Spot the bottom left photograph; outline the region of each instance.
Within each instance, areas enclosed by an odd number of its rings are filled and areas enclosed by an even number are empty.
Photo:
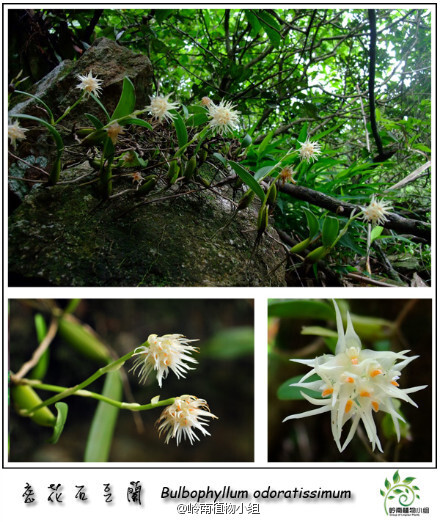
[[[239,299],[11,299],[8,304],[9,336],[9,385],[8,462],[52,463],[61,462],[253,462],[254,456],[254,300]],[[233,395],[235,408],[229,407]]]

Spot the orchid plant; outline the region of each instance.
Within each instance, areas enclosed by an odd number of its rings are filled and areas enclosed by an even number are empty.
[[[72,306],[63,311],[57,308],[52,308],[52,325],[47,331],[42,316],[38,315],[40,345],[30,360],[25,363],[17,372],[10,372],[11,398],[17,412],[21,415],[40,425],[52,428],[53,434],[50,442],[56,443],[61,435],[68,416],[68,406],[65,401],[70,397],[75,396],[98,401],[103,406],[108,405],[113,407],[99,415],[99,407],[95,419],[100,424],[100,432],[113,431],[115,416],[119,410],[127,410],[135,412],[164,408],[157,424],[159,436],[164,432],[166,444],[172,439],[179,445],[182,441],[187,440],[192,444],[199,439],[197,432],[205,436],[211,435],[206,428],[209,420],[217,418],[210,410],[205,400],[189,394],[161,399],[158,395],[145,404],[123,401],[120,370],[128,362],[132,362],[130,371],[138,374],[141,384],[148,384],[147,380],[150,374],[154,373],[160,388],[171,370],[178,379],[185,378],[188,371],[193,370],[197,360],[187,354],[197,352],[199,348],[189,345],[197,340],[190,340],[179,334],[171,334],[160,336],[152,333],[142,345],[130,351],[121,357],[113,359],[108,349],[87,326],[80,323],[71,315]],[[50,384],[39,379],[25,377],[28,372],[42,363],[47,349],[57,331],[71,343],[77,346],[83,354],[103,364],[90,376],[75,386],[67,387]],[[109,444],[96,448],[95,437],[90,435],[85,460],[106,460],[109,449]],[[107,379],[102,393],[97,393],[88,389],[91,384],[103,376]],[[38,394],[39,389],[53,394],[43,402]],[[56,417],[51,409],[53,405],[57,411]]]
[[[283,422],[300,419],[329,412],[331,420],[331,431],[338,450],[342,453],[352,440],[361,421],[373,451],[378,450],[383,453],[382,445],[377,433],[374,415],[381,411],[389,415],[392,421],[397,441],[400,441],[401,433],[400,422],[403,426],[406,422],[397,405],[402,401],[418,407],[409,394],[425,389],[425,384],[405,389],[400,389],[399,380],[402,372],[418,355],[408,356],[409,350],[399,352],[387,351],[379,351],[363,348],[363,344],[354,327],[348,310],[345,333],[338,304],[333,299],[337,329],[337,342],[334,354],[324,354],[311,359],[290,359],[294,362],[308,366],[312,369],[289,386],[298,389],[302,397],[317,408],[287,416]],[[350,421],[348,432],[343,441],[343,428]]]

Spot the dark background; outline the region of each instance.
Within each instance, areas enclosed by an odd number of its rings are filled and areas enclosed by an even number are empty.
[[[323,353],[330,353],[328,348],[322,345],[317,354],[303,355],[307,346],[317,341],[318,337],[300,334],[302,326],[323,326],[336,330],[335,322],[328,322],[321,320],[284,318],[272,324],[275,346],[269,358],[269,462],[374,462],[378,461],[427,462],[432,461],[432,301],[428,299],[413,300],[399,299],[347,299],[351,313],[395,321],[406,305],[410,309],[397,334],[389,335],[389,349],[395,351],[410,350],[407,356],[420,355],[403,370],[399,381],[401,389],[424,385],[429,387],[409,395],[417,403],[418,409],[402,400],[401,410],[410,427],[411,441],[402,437],[399,445],[394,437],[387,441],[381,430],[382,413],[374,414],[379,437],[385,454],[376,451],[373,457],[356,434],[346,449],[340,454],[331,434],[330,412],[306,418],[282,422],[285,417],[316,408],[305,400],[281,400],[277,398],[278,387],[289,378],[305,373],[312,368],[290,362],[290,358],[312,358]],[[366,343],[362,336],[363,348],[375,349],[374,343]],[[350,426],[350,420],[343,431],[343,441]]]

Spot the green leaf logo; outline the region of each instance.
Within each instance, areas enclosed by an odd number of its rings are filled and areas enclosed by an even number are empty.
[[[389,505],[390,501],[398,502],[399,505],[403,507],[408,507],[412,505],[415,500],[420,498],[416,492],[421,490],[415,485],[410,485],[415,479],[415,477],[408,477],[402,480],[397,469],[392,478],[392,483],[386,478],[384,483],[386,488],[386,492],[380,489],[380,494],[384,499],[384,508],[387,515],[389,514]]]

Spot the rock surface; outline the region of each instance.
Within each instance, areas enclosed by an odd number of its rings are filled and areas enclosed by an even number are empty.
[[[76,87],[79,83],[77,74],[86,75],[91,71],[93,75],[104,81],[101,85],[103,89],[100,99],[110,114],[114,110],[122,90],[122,83],[125,76],[129,77],[134,84],[137,102],[136,108],[141,108],[148,104],[149,100],[148,94],[151,94],[152,76],[152,67],[148,57],[131,51],[106,38],[98,38],[78,61],[65,60],[35,85],[30,93],[40,98],[49,105],[56,118],[62,115],[64,111],[78,99],[81,91]],[[9,111],[14,114],[23,113],[45,118],[45,114],[34,100],[21,95],[21,101]],[[103,118],[103,112],[93,100],[84,100],[69,116],[69,120],[76,119],[87,112]]]
[[[9,231],[9,265],[11,286],[156,286],[285,286],[284,261],[285,255],[281,246],[269,236],[264,237],[256,252],[252,255],[256,223],[256,208],[243,211],[225,230],[219,230],[230,218],[230,205],[227,200],[206,190],[195,195],[186,195],[137,206],[139,199],[128,194],[103,202],[94,196],[89,186],[65,185],[59,184],[53,187],[34,188],[10,218]],[[86,163],[63,174],[63,179],[76,178],[91,170]],[[269,235],[276,238],[276,232],[269,227]],[[161,198],[151,193],[149,200]]]

